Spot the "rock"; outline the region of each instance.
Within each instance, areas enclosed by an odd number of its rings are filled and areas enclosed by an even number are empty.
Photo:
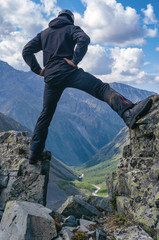
[[[54,219],[50,216],[51,210],[41,205],[36,203],[32,203],[24,201],[8,201],[2,218],[1,225],[2,234],[8,234],[10,238],[7,239],[11,239],[17,240],[24,239],[29,239],[46,240],[50,240],[55,237],[57,236]],[[2,238],[1,240],[7,240]]]
[[[0,143],[2,143],[10,136],[10,132],[0,132]]]
[[[65,227],[61,230],[60,235],[62,235],[63,239],[66,240],[70,240],[73,234],[68,228]]]
[[[59,213],[65,216],[67,216],[72,215],[76,217],[74,218],[80,218],[83,216],[81,215],[94,216],[100,216],[103,214],[97,210],[97,209],[81,199],[80,199],[76,197],[70,196],[66,201],[57,211]]]
[[[0,222],[3,216],[3,211],[0,211]]]
[[[89,229],[83,225],[82,225],[78,228],[78,232],[88,233],[89,231]]]
[[[36,202],[41,204],[46,205],[47,183],[48,185],[49,171],[50,163],[49,161],[51,156],[49,151],[45,151],[43,162],[39,162],[35,165],[29,164],[28,157],[30,143],[30,139],[27,135],[27,132],[8,131],[10,132],[4,132],[0,133],[0,153],[1,157],[0,162],[0,189],[2,189],[0,192],[0,208],[4,209],[7,201],[14,200],[22,200]]]
[[[100,197],[94,196],[90,196],[86,198],[86,197],[83,198],[85,201],[96,208],[101,211],[112,211],[111,203],[110,202],[110,198],[108,197]]]
[[[150,237],[141,227],[137,226],[133,226],[129,227],[126,227],[125,229],[125,227],[119,230],[116,230],[114,234],[116,240],[141,240],[139,239],[146,240],[152,240],[154,239]]]
[[[92,225],[96,225],[96,223],[92,221],[89,221],[84,219],[80,219],[80,225],[82,225],[86,227],[88,227]]]
[[[107,238],[106,232],[101,228],[97,228],[96,231],[96,240],[106,240]]]
[[[64,221],[63,227],[64,226],[73,226],[71,227],[77,226],[77,222],[75,217],[74,216],[71,216],[67,217]]]
[[[154,103],[148,114],[144,117],[139,120],[138,123],[139,125],[135,128],[130,130],[130,145],[124,148],[123,158],[120,159],[116,172],[111,174],[107,175],[106,180],[109,196],[114,205],[114,207],[118,209],[118,214],[134,221],[135,223],[140,225],[145,231],[150,233],[153,238],[157,238],[157,233],[159,229],[159,216],[158,212],[159,206],[159,186],[158,182],[159,176],[159,118],[159,95],[151,97]]]
[[[0,189],[6,188],[8,183],[9,177],[8,175],[3,175],[3,173],[0,173]]]
[[[116,198],[116,199],[117,208],[119,216],[127,216],[128,214],[128,210],[130,206],[130,199],[126,197],[120,196]]]

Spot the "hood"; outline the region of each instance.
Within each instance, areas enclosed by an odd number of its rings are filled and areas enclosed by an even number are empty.
[[[54,28],[58,28],[62,27],[66,25],[73,25],[73,23],[65,14],[64,16],[60,16],[54,19],[49,22],[49,27]]]

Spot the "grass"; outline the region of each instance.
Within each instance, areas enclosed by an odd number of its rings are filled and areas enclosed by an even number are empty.
[[[105,181],[106,175],[106,174],[111,172],[116,171],[116,168],[119,160],[121,156],[121,153],[112,158],[96,165],[88,168],[80,168],[80,170],[78,169],[79,172],[84,174],[84,176],[81,180],[79,184],[77,179],[75,185],[77,188],[81,188],[88,189],[93,192],[95,189],[92,185],[92,188],[90,185],[94,184],[100,187],[101,188],[98,192],[97,194],[100,196],[106,196],[107,194],[106,179]]]

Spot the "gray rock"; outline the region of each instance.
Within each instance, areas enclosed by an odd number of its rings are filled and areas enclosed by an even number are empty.
[[[101,228],[97,228],[96,231],[96,240],[106,240],[107,238],[106,232]]]
[[[157,239],[159,230],[159,216],[158,212],[159,204],[159,187],[158,183],[159,175],[159,110],[159,95],[151,97],[153,101],[153,105],[147,114],[137,122],[138,125],[134,129],[130,129],[130,146],[125,147],[124,150],[123,158],[119,160],[116,173],[109,174],[106,178],[106,182],[108,187],[108,192],[114,207],[118,209],[118,214],[132,220],[137,224],[141,226],[145,231],[149,232],[154,239]]]
[[[0,211],[0,222],[3,216],[3,211]]]
[[[10,132],[1,132],[0,135],[0,143],[2,143],[10,136]]]
[[[57,211],[58,212],[63,215],[66,216],[74,215],[76,219],[77,218],[81,218],[83,216],[81,215],[94,216],[100,216],[103,214],[97,210],[97,209],[81,199],[80,199],[76,197],[70,196],[66,201]]]
[[[86,227],[89,227],[91,225],[96,225],[96,222],[90,221],[84,219],[80,219],[80,225],[82,225]]]
[[[6,188],[8,183],[9,178],[8,174],[7,176],[5,175],[0,175],[0,189]]]
[[[141,227],[137,226],[133,226],[129,227],[125,227],[119,230],[116,230],[114,233],[115,239],[118,240],[124,240],[122,239],[127,240],[140,240],[138,239],[147,240],[153,240]]]
[[[77,222],[75,217],[73,216],[68,216],[64,221],[63,227],[64,226],[73,226],[71,227],[77,226]]]
[[[89,196],[88,198],[84,198],[85,202],[86,201],[91,205],[102,211],[112,211],[111,203],[110,202],[110,198],[108,197],[103,197]]]
[[[61,230],[60,235],[62,235],[63,239],[66,240],[70,240],[73,234],[68,228],[65,227]]]
[[[8,131],[10,132],[6,132],[0,133],[0,153],[1,157],[0,162],[0,189],[2,189],[0,192],[0,208],[4,209],[7,201],[12,200],[21,200],[35,202],[46,205],[47,186],[48,184],[49,172],[51,153],[45,150],[44,158],[42,162],[39,161],[36,165],[29,164],[28,156],[29,150],[30,138],[28,137],[26,132]]]
[[[57,236],[57,234],[54,219],[50,216],[51,210],[39,204],[22,201],[11,201],[7,203],[1,223],[1,230],[3,231],[2,235],[7,233],[10,237],[14,234],[14,240],[25,240],[29,239],[46,240],[50,240],[55,237]],[[7,239],[11,239],[13,238],[9,238]]]

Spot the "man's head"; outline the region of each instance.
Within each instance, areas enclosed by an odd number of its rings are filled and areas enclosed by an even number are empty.
[[[63,9],[65,10],[60,11],[58,16],[65,15],[66,15],[70,18],[73,23],[74,23],[74,14],[69,10]]]

